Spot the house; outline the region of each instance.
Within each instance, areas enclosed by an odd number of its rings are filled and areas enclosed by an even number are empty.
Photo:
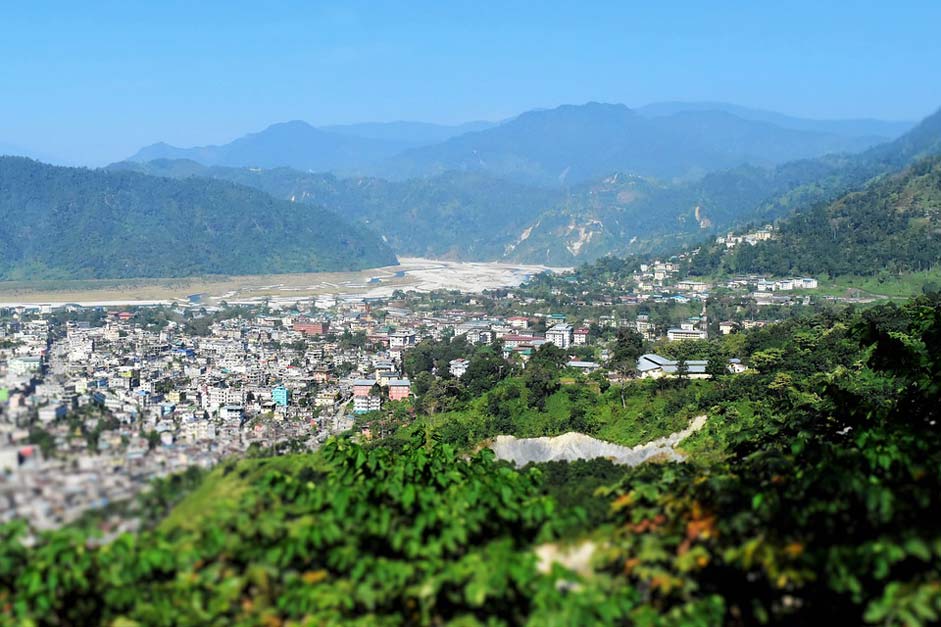
[[[546,341],[544,337],[532,335],[506,335],[503,339],[505,349],[514,349],[520,346],[525,345],[533,346],[538,345]]]
[[[242,405],[238,404],[233,404],[229,405],[226,405],[220,408],[219,414],[222,419],[227,422],[231,422],[240,421],[243,415],[244,409]]]
[[[410,381],[406,378],[401,379],[390,379],[388,383],[389,395],[390,400],[395,401],[405,399],[410,396]]]
[[[673,377],[677,376],[680,362],[676,361],[654,354],[645,354],[638,359],[637,368],[641,378],[650,378]],[[702,379],[711,377],[706,372],[707,360],[687,360],[685,364],[688,378],[695,379]]]
[[[410,347],[416,345],[416,336],[414,332],[405,330],[396,331],[388,335],[390,348],[399,349]]]
[[[739,325],[733,321],[723,321],[719,323],[719,330],[720,334],[725,335],[731,334],[737,330]]]
[[[449,371],[452,376],[459,378],[466,372],[469,363],[467,359],[460,358],[449,361]]]
[[[507,318],[507,322],[512,328],[517,329],[527,329],[529,325],[529,321],[528,318],[521,316],[515,316]]]
[[[67,408],[64,404],[54,403],[39,408],[38,413],[38,417],[41,422],[48,423],[63,417],[67,414]]]
[[[354,414],[361,414],[373,411],[379,411],[381,408],[381,398],[377,395],[368,395],[364,396],[354,396]]]
[[[298,318],[292,325],[293,330],[308,335],[324,335],[328,333],[329,329],[329,321],[320,321],[303,318]]]
[[[573,330],[573,344],[581,346],[583,345],[587,345],[590,332],[588,328],[583,327]]]
[[[272,400],[277,406],[284,407],[288,405],[290,394],[288,389],[283,385],[279,385],[272,388],[271,395]]]
[[[687,280],[677,282],[676,287],[678,290],[697,293],[702,293],[708,291],[711,285],[702,282]]]
[[[377,381],[373,379],[358,379],[353,382],[353,397],[362,397],[370,395],[373,388]]]
[[[585,373],[589,374],[599,369],[601,367],[598,363],[591,361],[587,361],[571,360],[566,363],[566,367],[575,369]]]
[[[747,370],[747,367],[742,363],[740,359],[736,358],[729,359],[727,367],[730,373],[734,374],[738,374],[743,372]]]

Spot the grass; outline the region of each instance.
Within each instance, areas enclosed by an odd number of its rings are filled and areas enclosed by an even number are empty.
[[[830,282],[833,287],[843,291],[857,289],[872,295],[882,296],[897,299],[909,298],[923,293],[925,286],[930,285],[941,287],[941,268],[926,271],[897,274],[891,274],[886,272],[870,277],[859,277],[849,276],[837,277]]]
[[[193,531],[209,522],[215,517],[234,511],[239,505],[241,497],[251,485],[261,480],[268,472],[277,471],[293,474],[308,467],[324,473],[329,468],[316,452],[263,458],[246,458],[223,463],[211,471],[203,480],[198,487],[181,501],[159,525],[161,531],[181,530]]]

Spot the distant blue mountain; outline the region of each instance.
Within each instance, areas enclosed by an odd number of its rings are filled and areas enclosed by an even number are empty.
[[[431,177],[448,171],[474,171],[531,185],[564,186],[594,180],[614,172],[666,179],[695,179],[709,172],[746,165],[767,167],[790,161],[836,153],[855,153],[898,136],[912,125],[907,123],[872,120],[809,120],[720,103],[659,103],[634,111],[622,104],[591,103],[528,111],[503,122],[470,122],[456,126],[406,121],[338,125],[316,128],[303,121],[282,122],[222,145],[183,148],[160,143],[142,149],[129,160],[141,163],[158,159],[189,160],[208,166],[277,168],[290,167],[299,170],[400,179]]]
[[[888,137],[872,135],[858,136],[784,127],[767,121],[747,119],[726,111],[712,110],[678,111],[661,115],[641,115],[622,104],[593,103],[581,105],[565,105],[549,110],[530,111],[495,127],[454,137],[438,144],[411,149],[371,168],[370,174],[395,178],[428,176],[450,170],[477,170],[531,184],[550,185],[579,183],[617,172],[668,179],[698,177],[708,172],[744,165],[772,166],[784,162],[831,153],[857,152],[883,141]]]
[[[453,125],[445,125],[422,122],[404,121],[395,121],[391,122],[372,122],[318,127],[324,131],[357,137],[403,143],[415,146],[440,142],[465,133],[481,131],[497,126],[500,122],[476,121]]]
[[[214,165],[236,167],[262,167],[267,168],[287,166],[303,170],[325,171],[353,168],[391,156],[416,144],[412,142],[368,138],[342,133],[330,132],[318,129],[302,121],[292,121],[271,125],[262,131],[246,135],[227,144],[187,148],[176,147],[165,143],[157,143],[142,149],[128,160],[142,162],[157,159],[189,159],[205,165]]]
[[[639,114],[650,117],[670,116],[681,113],[718,111],[731,114],[742,119],[769,123],[783,128],[841,135],[849,137],[878,137],[886,140],[896,138],[914,127],[916,123],[911,121],[891,121],[864,118],[860,119],[823,120],[802,118],[765,110],[754,109],[728,103],[714,102],[660,102],[646,105],[636,109]]]

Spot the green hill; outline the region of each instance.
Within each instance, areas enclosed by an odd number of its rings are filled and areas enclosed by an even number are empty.
[[[844,195],[832,202],[817,204],[780,223],[776,238],[753,246],[740,246],[726,254],[716,245],[706,246],[692,263],[700,274],[719,269],[735,273],[759,272],[780,275],[799,274],[840,276],[844,275],[871,276],[883,272],[894,273],[927,271],[937,268],[941,261],[941,157],[931,157],[918,162],[899,173],[878,178],[861,189]]]
[[[243,274],[345,270],[396,264],[396,257],[388,246],[363,226],[349,224],[335,214],[319,208],[276,199],[261,191],[221,181],[196,178],[173,180],[134,173],[49,166],[29,159],[0,157],[0,280],[159,277],[175,277],[202,274]]]

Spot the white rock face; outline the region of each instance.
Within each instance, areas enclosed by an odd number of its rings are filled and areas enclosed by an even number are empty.
[[[632,448],[622,446],[596,439],[580,433],[571,432],[555,437],[526,438],[520,439],[513,436],[497,436],[490,447],[495,452],[498,459],[510,461],[519,467],[534,462],[588,460],[598,458],[606,458],[615,463],[636,466],[654,457],[670,461],[681,461],[685,458],[675,450],[676,445],[704,426],[707,417],[702,415],[694,418],[686,429]]]

